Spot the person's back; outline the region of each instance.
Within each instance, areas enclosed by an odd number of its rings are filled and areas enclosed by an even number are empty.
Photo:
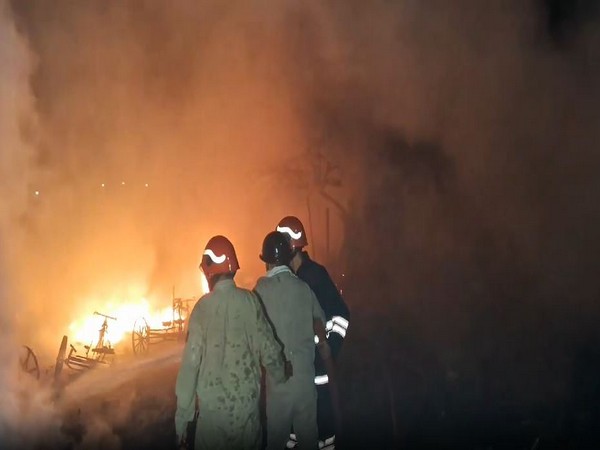
[[[189,332],[176,385],[177,404],[176,427],[180,442],[185,442],[185,425],[193,419],[196,408],[196,396],[199,400],[199,412],[195,442],[195,449],[258,449],[260,445],[259,386],[262,363],[276,382],[284,381],[284,362],[281,346],[275,337],[256,295],[235,285],[233,278],[221,275],[211,285],[211,292],[201,298],[192,311],[189,323]]]
[[[301,280],[285,265],[278,265],[287,258],[272,255],[277,249],[272,246],[289,247],[286,237],[280,233],[269,233],[265,241],[261,258],[267,263],[268,273],[258,280],[255,290],[261,298],[278,339],[283,343],[286,359],[291,361],[294,369],[293,376],[284,384],[276,384],[267,373],[267,448],[277,450],[284,448],[288,439],[292,425],[302,448],[318,449],[317,406],[317,394],[314,382],[315,371],[314,362],[315,354],[314,321],[318,320],[324,323],[324,314],[314,294],[306,283]]]
[[[267,314],[275,329],[276,335],[283,344],[286,357],[291,361],[294,368],[294,376],[284,385],[286,386],[290,383],[305,383],[308,389],[314,388],[314,368],[315,348],[313,322],[315,318],[325,321],[323,312],[314,294],[306,283],[300,279],[286,266],[279,266],[268,272],[267,276],[259,279],[255,289],[263,301]]]
[[[249,411],[254,410],[259,398],[259,390],[257,382],[260,376],[260,357],[272,357],[274,352],[270,354],[261,347],[270,342],[260,333],[271,332],[269,329],[258,326],[260,310],[260,305],[255,297],[250,291],[236,287],[233,280],[225,280],[218,283],[210,294],[198,304],[197,310],[192,318],[200,330],[198,337],[204,350],[202,354],[203,361],[200,367],[197,388],[198,395],[205,403],[207,409],[230,412],[231,402],[235,402],[236,407],[234,411],[235,416],[241,420],[247,420]],[[282,372],[278,374],[277,380],[281,382]],[[271,366],[270,361],[265,361],[264,365]]]
[[[349,309],[325,267],[312,260],[304,249],[309,243],[302,223],[296,216],[287,216],[278,223],[277,230],[288,235],[293,249],[293,256],[290,262],[290,266],[297,276],[308,284],[316,296],[325,314],[327,343],[330,349],[330,358],[335,361],[340,352],[348,329],[350,314]],[[341,430],[341,417],[339,407],[339,399],[336,386],[329,386],[329,376],[327,368],[328,363],[322,358],[319,352],[315,357],[315,377],[314,381],[317,386],[318,400],[318,419],[320,446],[325,450],[332,450],[335,446],[335,438],[336,430]],[[292,434],[288,443],[288,448],[295,448],[295,439]]]

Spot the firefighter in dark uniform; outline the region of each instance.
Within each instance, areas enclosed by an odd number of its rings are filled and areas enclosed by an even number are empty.
[[[349,324],[349,310],[336,286],[325,267],[312,260],[304,249],[308,244],[308,242],[303,224],[297,217],[289,216],[281,219],[276,230],[289,235],[294,254],[290,266],[297,276],[309,285],[315,294],[325,314],[327,339],[331,350],[333,360],[335,361],[341,349]],[[316,352],[315,361],[315,383],[318,395],[317,408],[317,417],[319,433],[319,447],[323,450],[334,450],[335,443],[336,418],[326,368],[318,352]],[[295,436],[292,432],[288,448],[295,446]]]

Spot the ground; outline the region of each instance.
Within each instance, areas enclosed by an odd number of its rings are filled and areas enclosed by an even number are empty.
[[[574,412],[565,405],[540,404],[534,408],[519,404],[519,399],[492,400],[486,407],[471,398],[471,386],[461,384],[460,375],[448,374],[438,377],[439,368],[383,355],[368,338],[362,339],[357,330],[345,347],[338,363],[345,429],[337,448],[473,449],[490,450],[511,449],[598,448],[598,438],[590,424],[594,419],[595,410]],[[67,370],[63,379],[65,387],[55,404],[55,411],[60,417],[60,442],[43,441],[37,448],[92,449],[163,449],[176,448],[173,419],[175,406],[174,388],[181,351],[181,344],[170,344],[152,351],[146,358],[122,357],[113,367],[84,374],[78,378],[70,377]]]

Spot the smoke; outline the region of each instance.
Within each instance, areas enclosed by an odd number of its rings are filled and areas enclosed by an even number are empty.
[[[9,235],[27,206],[26,189],[29,172],[30,148],[22,140],[22,130],[27,124],[29,114],[32,110],[31,98],[29,94],[28,81],[30,65],[29,53],[26,45],[17,33],[10,15],[10,10],[4,1],[0,5],[0,19],[2,19],[1,60],[6,67],[2,72],[0,87],[0,132],[2,136],[2,145],[0,155],[0,192],[2,200],[0,204],[0,232],[2,255],[0,268],[2,304],[2,319],[2,330],[11,335],[13,328],[14,310],[9,299],[12,293],[8,284],[10,279],[8,262],[16,255],[14,250],[18,244],[19,235]]]
[[[369,376],[374,366],[389,365],[402,374],[419,364],[427,378],[437,414],[465,411],[525,413],[539,407],[567,417],[571,408],[592,408],[593,385],[586,381],[597,363],[597,331],[599,287],[596,274],[600,223],[598,168],[599,109],[598,18],[590,2],[546,2],[570,4],[571,15],[553,16],[543,2],[405,2],[323,6],[318,12],[323,28],[306,12],[290,24],[291,49],[307,70],[288,72],[296,78],[304,99],[305,118],[312,140],[343,165],[350,213],[346,226],[346,293],[353,306],[357,344],[366,338],[373,348],[383,346],[382,353],[371,357],[352,355],[359,363],[348,362],[347,372]],[[395,388],[406,393],[409,380],[395,381]],[[583,346],[586,356],[577,356]]]
[[[48,314],[48,304],[53,305],[48,296],[37,298],[32,294],[36,292],[44,293],[51,283],[36,268],[37,249],[35,243],[43,227],[39,227],[38,219],[45,225],[40,209],[46,206],[42,201],[46,193],[40,186],[44,175],[44,165],[35,163],[41,152],[37,138],[37,112],[30,86],[30,78],[34,68],[34,59],[24,37],[17,31],[9,5],[3,1],[0,5],[0,60],[3,66],[0,82],[0,132],[2,145],[0,155],[0,272],[0,387],[3,396],[0,406],[0,440],[2,448],[107,448],[121,448],[120,438],[114,434],[113,428],[127,420],[132,412],[132,396],[122,395],[118,400],[118,414],[101,414],[97,411],[91,411],[78,421],[65,415],[74,399],[67,395],[57,404],[54,388],[43,377],[40,382],[19,370],[19,358],[21,345],[34,342],[42,336],[47,336],[43,329],[45,322],[38,318]],[[85,394],[79,393],[77,400],[85,400],[99,393],[88,384]],[[78,435],[70,428],[76,423],[82,428],[79,442],[74,438]],[[117,372],[110,375],[113,389],[121,385],[115,383]],[[36,315],[27,315],[32,309],[46,307]],[[58,259],[47,253],[46,263]],[[126,381],[120,376],[121,384],[139,376],[135,376],[131,374]],[[96,383],[107,386],[105,379],[100,378]],[[160,363],[154,362],[153,368],[161,367]],[[60,247],[60,243],[55,242],[50,245]],[[60,313],[65,314],[65,309],[59,309]],[[75,383],[73,389],[80,385]]]
[[[456,377],[482,401],[511,395],[527,402],[568,400],[574,348],[593,337],[600,290],[596,278],[600,223],[598,168],[599,114],[598,20],[593,2],[535,1],[351,1],[337,3],[305,2],[118,2],[12,2],[19,29],[26,36],[37,63],[32,74],[28,56],[2,74],[3,86],[15,86],[24,116],[2,97],[2,218],[11,246],[3,242],[2,252],[11,265],[8,278],[24,299],[12,313],[20,315],[19,331],[52,354],[71,320],[106,306],[104,299],[149,297],[158,304],[168,304],[173,284],[180,295],[197,295],[200,286],[197,267],[201,248],[212,234],[226,234],[235,243],[243,267],[238,280],[249,287],[263,270],[257,256],[263,236],[281,216],[293,213],[310,222],[311,250],[346,271],[346,294],[354,312],[355,349],[376,336],[386,343],[380,359],[396,358]],[[28,55],[20,40],[2,39],[2,54]],[[324,176],[325,159],[338,167],[339,186]],[[325,206],[331,208],[331,245],[324,236]],[[26,84],[29,75],[35,103]],[[366,357],[357,350],[356,362]]]
[[[138,302],[143,296],[159,307],[169,306],[173,287],[177,296],[192,296],[200,294],[199,257],[206,241],[214,234],[228,235],[236,247],[242,268],[237,280],[248,287],[264,269],[258,258],[261,240],[280,218],[305,203],[296,201],[294,191],[272,181],[267,169],[276,161],[304,153],[305,142],[295,116],[289,85],[275,62],[283,55],[279,35],[281,15],[267,3],[257,9],[241,2],[234,5],[182,2],[173,5],[84,3],[58,2],[52,5],[33,2],[12,2],[10,13],[28,48],[19,41],[21,55],[35,56],[35,66],[26,58],[13,83],[7,84],[25,110],[18,113],[3,95],[2,108],[18,127],[10,136],[3,134],[2,145],[21,144],[1,166],[12,177],[3,199],[11,198],[5,230],[11,242],[11,253],[2,246],[2,255],[11,263],[8,278],[19,297],[5,316],[15,328],[14,336],[2,342],[2,351],[28,343],[39,357],[44,378],[50,376],[61,335],[70,333],[69,324],[98,310],[109,315],[119,302]],[[70,441],[81,432],[68,428],[81,421],[82,433],[76,445],[116,448],[123,444],[113,428],[125,427],[108,412],[90,410],[64,418],[72,404],[84,404],[89,397],[100,399],[119,389],[118,379],[140,379],[140,370],[85,375],[62,392],[61,403],[39,401],[39,412],[27,417],[7,408],[16,443],[29,444],[25,433],[32,420],[41,424],[30,436],[34,446],[46,433],[44,423],[52,424],[60,439]],[[145,429],[166,417],[172,425],[169,402],[163,402],[154,419],[146,417]],[[129,416],[130,407],[118,399],[115,407]],[[17,396],[18,386],[3,384],[5,390]],[[17,35],[11,16],[10,29]]]
[[[294,115],[289,85],[275,62],[283,55],[279,39],[280,13],[266,4],[258,8],[237,4],[178,2],[176,6],[88,3],[74,6],[68,2],[49,5],[27,2],[13,2],[21,30],[26,33],[40,62],[31,78],[41,130],[33,166],[38,172],[28,194],[38,191],[20,227],[26,229],[18,272],[27,300],[19,309],[34,324],[42,324],[36,345],[54,353],[62,333],[73,319],[91,314],[96,308],[110,315],[108,299],[136,302],[144,296],[157,306],[169,306],[173,287],[177,296],[200,295],[199,255],[205,243],[214,234],[226,234],[236,246],[243,267],[237,280],[248,287],[264,269],[257,256],[262,238],[283,215],[305,205],[294,200],[294,191],[270,182],[265,170],[273,161],[305,152],[304,138]]]
[[[26,406],[22,403],[23,393],[30,385],[30,380],[20,378],[18,372],[18,351],[16,335],[17,329],[17,299],[20,292],[12,282],[13,273],[11,264],[16,256],[21,233],[12,233],[26,207],[26,189],[29,172],[30,147],[23,141],[23,129],[27,127],[28,117],[32,110],[31,96],[29,95],[28,80],[30,68],[30,55],[26,44],[16,31],[8,6],[3,0],[0,4],[0,60],[4,68],[0,80],[0,134],[3,138],[0,153],[0,247],[0,339],[0,359],[3,363],[0,369],[0,388],[3,393],[3,399],[0,409],[0,442],[11,444],[19,426],[17,412]],[[36,402],[37,398],[31,398],[31,402]]]

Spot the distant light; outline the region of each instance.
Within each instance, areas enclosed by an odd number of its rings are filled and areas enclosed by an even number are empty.
[[[145,187],[148,187],[150,185],[147,183],[146,182]]]
[[[121,184],[124,185],[125,185],[125,182],[123,180]]]
[[[40,192],[36,190],[34,193],[36,196],[39,196]]]
[[[105,187],[105,183],[103,183],[102,182],[101,187]]]

